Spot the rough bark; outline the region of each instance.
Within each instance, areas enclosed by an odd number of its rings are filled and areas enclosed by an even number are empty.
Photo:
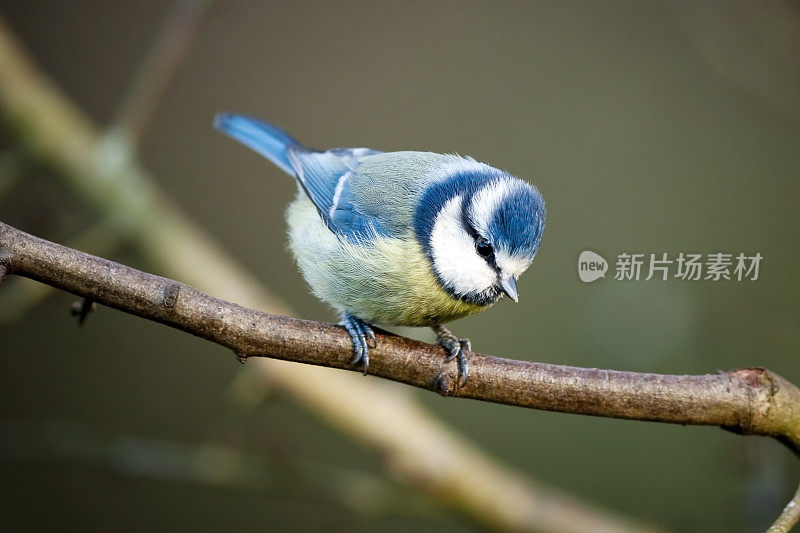
[[[561,366],[474,354],[470,356],[471,376],[465,386],[457,388],[453,365],[443,364],[444,352],[440,347],[385,333],[379,333],[377,347],[372,351],[370,374],[443,394],[538,409],[617,418],[701,425],[715,425],[738,433],[768,435],[779,439],[800,454],[800,390],[788,381],[764,368],[746,368],[708,375],[664,375]],[[231,349],[238,358],[265,357],[348,370],[361,370],[351,365],[352,349],[350,337],[341,327],[266,313],[221,300],[178,282],[150,274],[41,239],[0,223],[0,262],[13,274],[28,277],[102,304],[183,330]]]

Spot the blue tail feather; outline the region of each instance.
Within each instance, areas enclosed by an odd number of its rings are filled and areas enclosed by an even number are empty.
[[[214,126],[220,131],[247,146],[268,159],[287,173],[296,177],[296,173],[287,156],[287,149],[291,146],[302,146],[299,142],[279,128],[253,118],[243,116],[230,113],[221,113],[215,117]]]

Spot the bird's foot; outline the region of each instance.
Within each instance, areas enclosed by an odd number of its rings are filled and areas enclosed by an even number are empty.
[[[447,350],[449,354],[445,359],[445,363],[456,359],[458,371],[459,386],[463,386],[466,382],[468,377],[468,366],[466,353],[471,351],[471,344],[469,340],[465,338],[461,339],[452,334],[449,330],[440,325],[432,328],[437,336],[437,342]]]
[[[340,324],[344,326],[350,335],[354,346],[355,357],[350,364],[357,364],[363,361],[363,374],[367,376],[369,365],[369,347],[375,348],[377,344],[376,338],[371,326],[359,318],[344,312],[343,318]]]

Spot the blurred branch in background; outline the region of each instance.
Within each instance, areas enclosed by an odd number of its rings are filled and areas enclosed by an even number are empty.
[[[492,460],[434,418],[412,398],[372,380],[339,372],[264,359],[248,366],[250,378],[285,394],[316,414],[322,422],[363,445],[381,452],[389,471],[397,480],[414,486],[487,527],[497,529],[563,532],[603,531],[612,532],[653,530],[564,496],[552,488],[535,484]],[[102,218],[117,237],[135,243],[143,254],[166,273],[186,283],[248,306],[288,315],[290,308],[269,292],[166,198],[124,145],[112,136],[106,138],[32,63],[0,19],[0,113],[9,130],[25,148],[29,156],[54,168],[67,185]],[[363,405],[381,414],[377,417],[362,416],[351,406]]]
[[[155,41],[144,57],[135,74],[134,79],[124,96],[111,126],[104,135],[104,156],[117,164],[121,160],[129,160],[137,149],[169,86],[180,68],[188,58],[193,43],[213,0],[178,0],[169,13]],[[28,310],[44,300],[53,292],[51,287],[41,284],[23,282],[14,285],[8,290],[9,305],[0,308],[0,323],[17,321]],[[115,228],[101,220],[68,241],[71,247],[108,257],[124,241]],[[20,157],[17,153],[9,152],[0,156],[0,196],[18,182],[21,171]]]
[[[178,483],[188,483],[235,491],[251,491],[265,496],[295,493],[312,502],[333,504],[358,515],[411,515],[431,517],[436,509],[421,496],[397,486],[369,472],[318,464],[280,450],[268,450],[258,454],[245,452],[236,447],[215,443],[192,444],[122,435],[113,435],[69,422],[52,421],[43,423],[6,422],[0,428],[3,445],[0,449],[0,461],[7,463],[34,462],[64,462],[105,469],[117,474],[135,479],[150,479]]]
[[[188,56],[202,20],[214,0],[177,0],[156,41],[144,60],[126,94],[111,128],[120,132],[133,147],[137,145],[155,113],[164,93],[168,88],[179,67]]]
[[[800,389],[766,369],[748,368],[710,375],[674,376],[579,368],[504,359],[476,354],[471,355],[472,376],[463,387],[457,387],[455,374],[441,370],[446,353],[443,348],[392,335],[378,334],[377,347],[372,353],[371,374],[445,394],[546,410],[629,419],[718,426],[737,433],[773,436],[800,455]],[[352,370],[352,345],[348,334],[340,327],[263,313],[211,297],[183,284],[42,240],[0,223],[0,261],[14,274],[29,277],[114,308],[180,329],[231,349],[240,360],[254,355]],[[798,518],[794,500],[770,531],[788,531]],[[351,404],[338,399],[358,416],[379,421],[386,416],[358,402]],[[468,483],[481,483],[472,471],[471,461],[462,466]]]

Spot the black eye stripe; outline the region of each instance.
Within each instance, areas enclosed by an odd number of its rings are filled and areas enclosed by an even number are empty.
[[[476,243],[476,251],[487,263],[494,270],[499,271],[499,267],[497,265],[493,248],[489,242],[483,236],[479,234],[473,225],[465,209],[463,208],[464,202],[462,198],[462,204],[461,217],[462,225],[465,230]],[[479,241],[484,241],[488,244],[491,251],[488,255],[483,255],[477,249]]]
[[[462,224],[464,228],[471,237],[475,240],[482,238],[474,227],[465,209],[463,209],[463,203],[461,213]]]

